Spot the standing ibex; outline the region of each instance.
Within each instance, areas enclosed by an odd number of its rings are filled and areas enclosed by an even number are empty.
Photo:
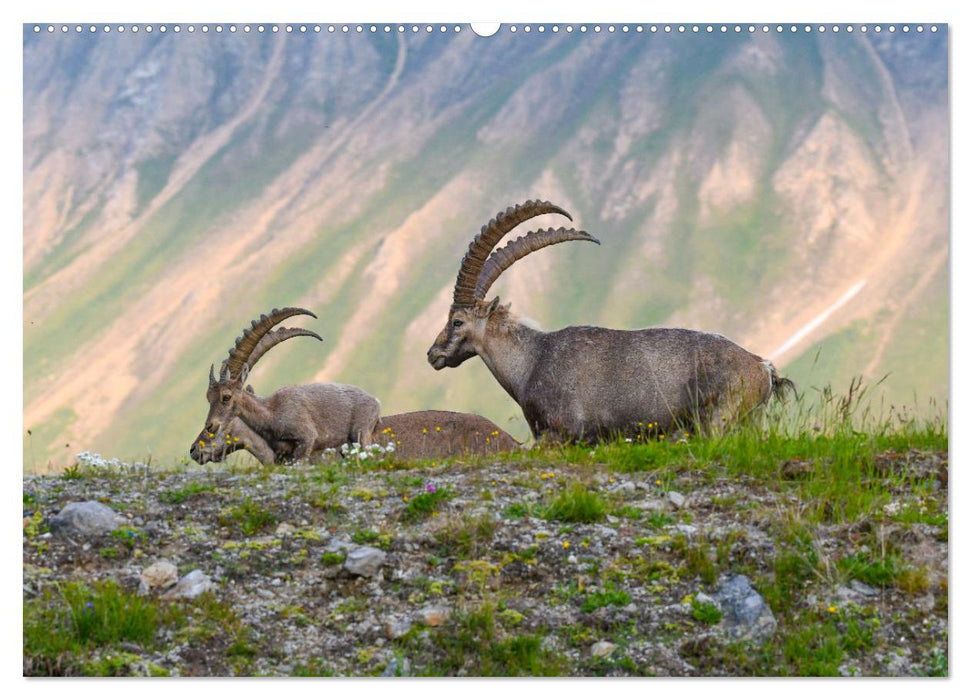
[[[292,316],[304,314],[317,318],[311,312],[298,308],[285,308],[260,317],[236,341],[222,365],[218,381],[211,366],[207,396],[210,406],[205,428],[190,450],[191,456],[199,462],[206,440],[202,435],[224,435],[230,423],[237,418],[261,438],[270,449],[282,442],[292,444],[292,459],[301,460],[309,456],[313,451],[352,442],[369,443],[380,413],[380,402],[360,388],[346,384],[320,383],[284,387],[268,397],[259,397],[244,387],[249,371],[268,350],[287,339],[298,336],[309,336],[322,340],[316,333],[300,328],[271,330],[273,326]]]
[[[394,458],[402,460],[444,458],[468,455],[480,455],[514,451],[522,446],[512,436],[484,417],[472,414],[434,410],[425,410],[382,417],[375,429],[374,440],[381,446],[392,445]],[[241,449],[247,450],[264,464],[273,464],[291,460],[293,452],[293,444],[287,441],[277,441],[271,445],[236,417],[219,432],[204,431],[199,435],[193,448],[193,457],[198,463],[220,462],[231,453]]]
[[[669,434],[675,429],[708,429],[735,421],[776,393],[779,397],[791,381],[779,377],[771,363],[747,351],[718,334],[673,328],[656,328],[628,331],[578,325],[547,333],[522,323],[496,298],[489,302],[484,300],[489,288],[507,267],[541,247],[571,240],[598,241],[585,232],[565,229],[532,231],[490,254],[502,237],[520,223],[539,215],[555,213],[571,218],[566,211],[548,202],[529,201],[501,212],[476,235],[461,263],[446,326],[426,354],[435,370],[456,366],[478,354],[501,385],[521,407],[534,437],[595,440],[616,435]]]

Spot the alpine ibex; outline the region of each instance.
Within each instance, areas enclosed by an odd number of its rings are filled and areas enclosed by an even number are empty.
[[[380,413],[380,402],[360,388],[346,384],[320,383],[284,387],[268,397],[259,397],[244,387],[250,370],[266,352],[281,342],[296,336],[308,336],[322,340],[319,335],[305,329],[271,328],[287,318],[297,315],[316,316],[303,308],[276,309],[254,321],[235,342],[222,366],[218,381],[211,366],[207,396],[210,406],[204,431],[190,449],[191,456],[199,462],[205,441],[202,435],[224,435],[229,424],[237,417],[269,446],[284,442],[291,443],[293,460],[303,460],[314,451],[351,442],[369,443]]]
[[[774,394],[780,396],[793,382],[780,377],[770,362],[749,352],[718,334],[675,328],[654,328],[624,331],[582,325],[545,333],[519,321],[499,300],[485,301],[486,293],[502,272],[521,258],[548,245],[575,240],[598,241],[585,232],[562,228],[533,231],[492,252],[503,236],[519,224],[538,215],[556,213],[573,219],[565,210],[548,202],[528,201],[499,213],[473,240],[460,266],[446,325],[428,351],[427,360],[437,370],[458,365],[477,354],[512,398],[520,405],[534,437],[574,440],[595,440],[609,437],[671,434],[675,430],[703,430],[733,423]]]
[[[401,459],[432,459],[474,454],[479,455],[513,451],[521,447],[520,443],[492,422],[479,415],[449,411],[425,410],[382,417],[376,429],[375,437],[379,444],[394,443],[394,456]]]
[[[513,451],[522,446],[512,436],[484,417],[472,414],[447,411],[427,410],[392,415],[381,418],[374,432],[374,440],[382,446],[393,445],[393,454],[398,459],[430,459],[469,455],[479,455]],[[288,441],[277,441],[271,445],[239,419],[235,418],[218,433],[201,432],[196,441],[193,456],[198,463],[221,462],[228,454],[245,448],[265,465],[290,461],[293,453],[293,444]]]

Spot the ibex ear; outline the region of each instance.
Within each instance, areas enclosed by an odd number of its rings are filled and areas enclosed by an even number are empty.
[[[215,378],[214,371],[214,364],[210,366],[209,381],[209,385],[210,387],[214,386],[217,382]]]
[[[239,381],[241,385],[245,383],[248,376],[249,368],[248,363],[244,363],[239,377]]]
[[[490,303],[488,308],[486,312],[486,318],[489,318],[496,310],[499,306],[500,299],[497,295]]]
[[[252,386],[251,385],[247,385],[245,388],[245,389],[248,393],[256,395],[255,394],[255,392]]]
[[[226,362],[225,360],[221,366],[219,381],[221,383],[226,383],[230,378],[230,374],[227,360]]]

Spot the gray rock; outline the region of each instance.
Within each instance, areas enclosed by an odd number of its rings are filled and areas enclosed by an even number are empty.
[[[343,565],[344,569],[352,574],[370,578],[377,574],[388,555],[382,550],[370,547],[360,547],[348,553]]]
[[[666,507],[665,502],[659,499],[647,499],[649,500],[640,501],[630,504],[632,507],[637,508],[643,511],[663,511]]]
[[[681,509],[684,505],[686,501],[686,497],[678,492],[674,491],[669,491],[666,495],[668,502],[672,504],[676,509]]]
[[[138,591],[138,595],[147,595],[155,591],[163,591],[178,583],[178,571],[176,566],[168,561],[163,559],[156,562],[150,566],[145,568],[140,575],[140,581]]]
[[[437,627],[444,623],[449,618],[449,609],[439,606],[428,606],[423,608],[420,614],[421,620],[424,624],[430,627]]]
[[[109,507],[96,501],[70,503],[49,521],[50,532],[67,537],[83,537],[107,534],[126,524],[126,520]]]
[[[616,650],[617,645],[606,641],[599,641],[591,646],[590,650],[591,655],[598,658],[608,656]]]
[[[751,640],[761,642],[769,638],[775,631],[776,621],[772,612],[760,594],[752,588],[746,576],[738,575],[725,581],[712,597],[724,613],[724,617],[719,625],[722,630],[729,638],[737,640]]]
[[[215,590],[216,587],[208,575],[197,569],[187,574],[177,583],[175,587],[161,596],[162,600],[187,599],[193,599],[206,592]]]
[[[872,587],[865,583],[854,579],[850,583],[850,588],[854,591],[864,596],[869,597],[876,595],[877,591]]]
[[[698,530],[697,526],[680,523],[675,526],[676,530],[681,533],[690,536],[696,534]]]
[[[389,639],[397,639],[403,636],[409,632],[413,626],[411,621],[398,618],[390,618],[385,624],[385,630]]]

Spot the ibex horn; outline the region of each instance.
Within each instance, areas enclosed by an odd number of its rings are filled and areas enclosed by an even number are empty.
[[[556,213],[561,214],[572,220],[570,214],[561,208],[549,202],[530,201],[508,208],[505,212],[501,212],[481,229],[480,233],[474,238],[462,260],[456,281],[453,297],[452,309],[473,306],[477,298],[476,289],[480,273],[490,253],[504,235],[521,223],[529,219],[543,214]]]
[[[315,338],[320,341],[324,340],[317,333],[301,328],[282,328],[282,327],[266,333],[253,350],[247,361],[250,371],[264,354],[281,342],[297,336],[306,336]]]
[[[589,241],[599,245],[600,241],[584,231],[578,231],[574,229],[561,228],[557,229],[545,229],[530,232],[508,243],[503,247],[494,251],[490,256],[483,267],[478,279],[475,295],[476,299],[483,299],[490,288],[503,271],[519,260],[531,253],[550,245],[570,241]]]
[[[250,328],[244,330],[242,335],[236,339],[234,347],[230,349],[227,359],[223,362],[223,375],[227,369],[232,377],[238,376],[243,366],[247,362],[262,338],[274,326],[286,319],[298,315],[306,315],[317,318],[311,311],[300,308],[289,307],[282,309],[273,309],[269,315],[264,314],[257,320],[252,321]]]

